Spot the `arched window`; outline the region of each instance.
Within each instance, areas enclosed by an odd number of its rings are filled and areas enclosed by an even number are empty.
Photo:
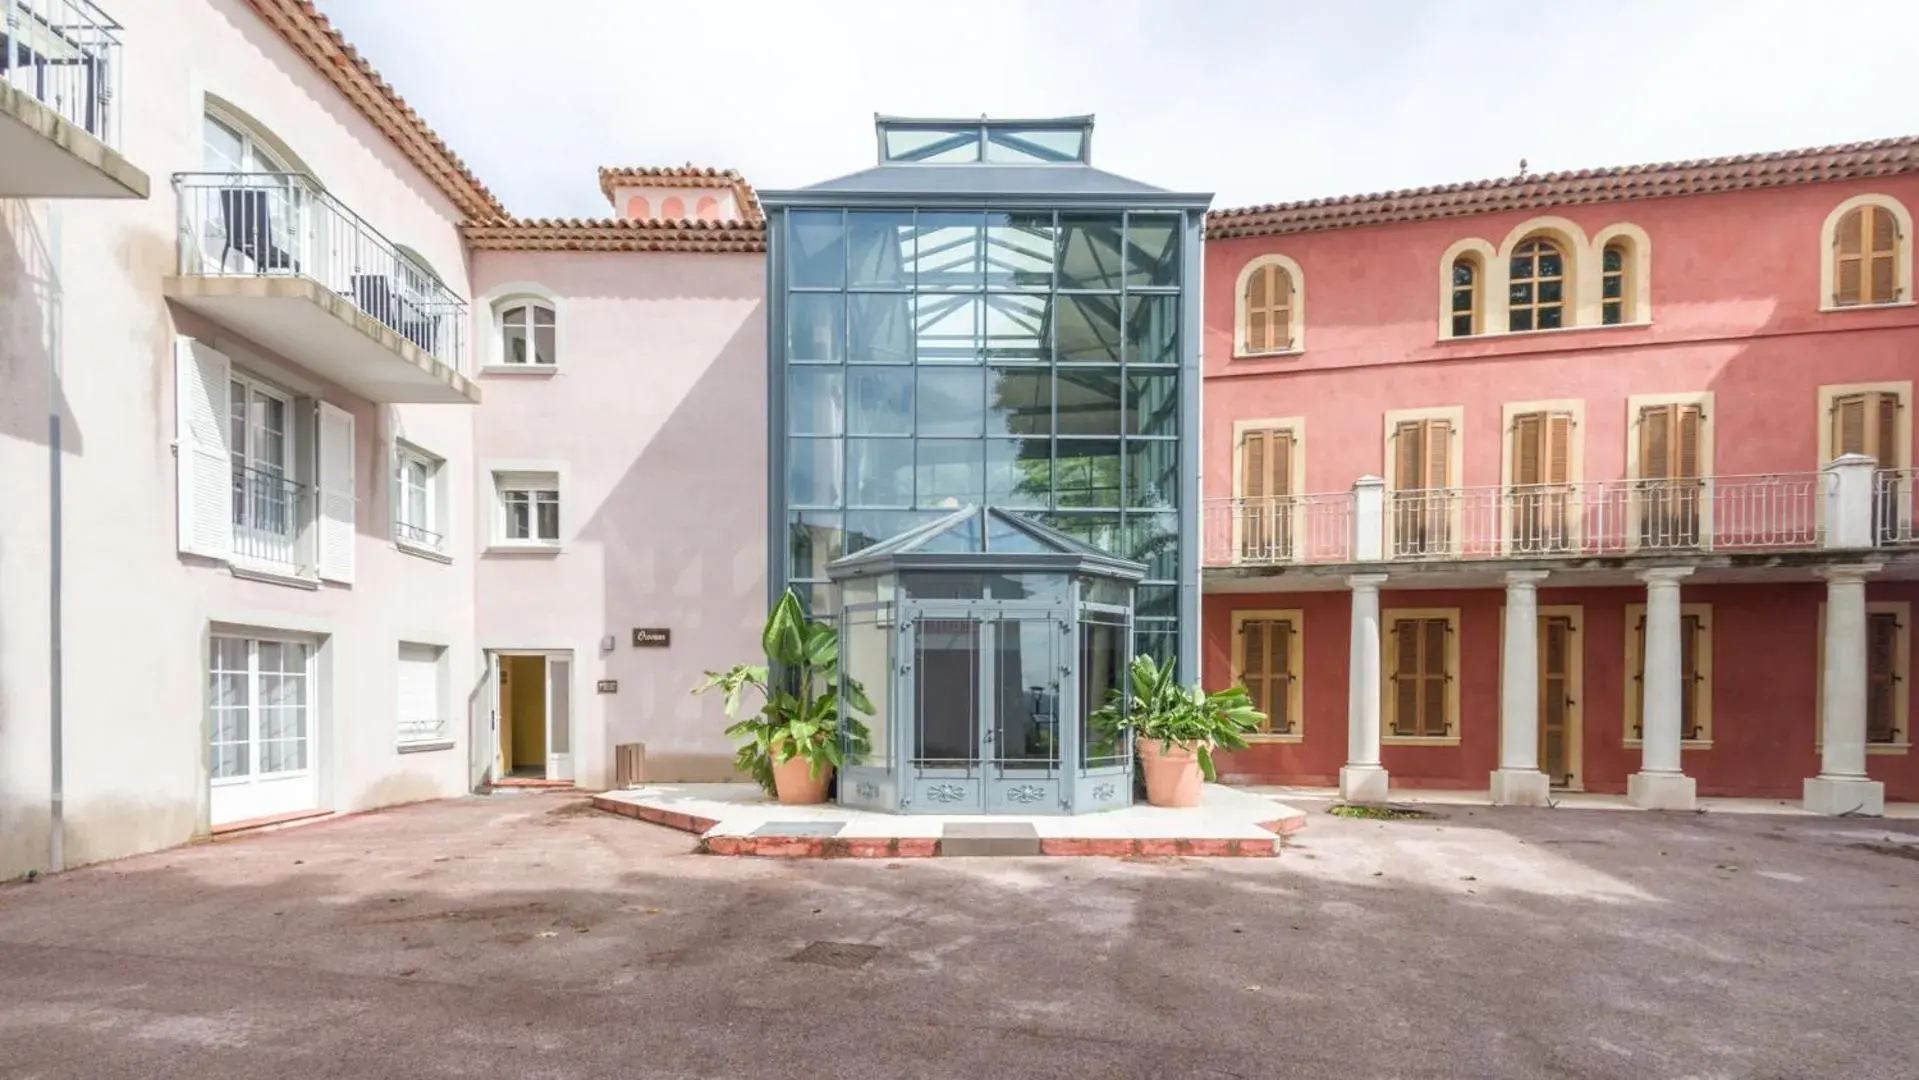
[[[1246,284],[1243,351],[1250,354],[1280,352],[1292,349],[1294,284],[1290,273],[1281,266],[1269,264],[1254,269]]]
[[[1891,303],[1900,299],[1899,269],[1903,237],[1898,220],[1889,207],[1867,203],[1848,211],[1839,220],[1833,240],[1833,305],[1838,306]]]
[[[698,201],[696,213],[698,219],[702,221],[713,222],[720,220],[719,202],[712,196],[703,196]]]
[[[1479,334],[1483,329],[1482,276],[1479,260],[1472,255],[1462,255],[1454,260],[1451,269],[1451,335],[1456,338]]]
[[[1508,283],[1509,330],[1515,332],[1561,328],[1564,324],[1567,268],[1564,251],[1550,239],[1535,237],[1522,242],[1514,251],[1510,265]]]
[[[557,324],[554,309],[542,301],[524,298],[504,300],[499,306],[500,362],[509,365],[552,366],[557,361]]]
[[[1632,283],[1630,279],[1630,253],[1624,241],[1612,241],[1605,246],[1602,253],[1601,282],[1602,324],[1615,326],[1632,320]]]
[[[661,217],[666,220],[673,221],[683,220],[686,216],[684,202],[679,196],[669,196],[662,202]]]
[[[627,199],[626,210],[626,218],[633,220],[650,220],[652,215],[650,202],[645,196],[635,195]]]

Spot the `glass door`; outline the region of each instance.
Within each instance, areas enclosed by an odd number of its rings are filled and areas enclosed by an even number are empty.
[[[993,813],[1056,813],[1066,806],[1061,782],[1063,646],[1070,634],[1071,625],[1050,612],[1025,615],[1003,615],[984,622],[984,680],[987,690],[981,734],[986,810]]]
[[[986,624],[977,611],[926,608],[911,620],[908,630],[909,656],[908,701],[912,719],[906,751],[911,780],[904,807],[915,812],[960,814],[981,812],[985,806],[981,772],[985,707],[982,663]]]
[[[546,744],[547,750],[546,779],[553,781],[571,781],[574,775],[570,746],[571,656],[549,655],[546,661]]]

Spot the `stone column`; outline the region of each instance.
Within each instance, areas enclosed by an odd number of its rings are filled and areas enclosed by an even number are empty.
[[[1867,662],[1866,653],[1868,647],[1865,576],[1881,568],[1876,564],[1826,567],[1818,573],[1827,580],[1822,690],[1824,724],[1820,774],[1804,782],[1803,806],[1814,813],[1882,816],[1884,808],[1883,784],[1866,779]]]
[[[1682,634],[1680,581],[1693,571],[1688,566],[1646,570],[1637,575],[1647,588],[1646,621],[1642,667],[1643,704],[1641,709],[1642,743],[1642,770],[1628,777],[1628,799],[1632,804],[1646,809],[1694,810],[1697,785],[1682,772]]]
[[[1539,660],[1537,584],[1548,576],[1544,571],[1516,571],[1505,574],[1506,599],[1503,635],[1499,768],[1491,774],[1490,795],[1494,805],[1545,805],[1551,781],[1540,769],[1538,735],[1539,711]]]
[[[1347,577],[1352,596],[1348,707],[1349,733],[1348,763],[1340,771],[1340,798],[1355,802],[1383,802],[1388,796],[1388,775],[1380,764],[1381,654],[1379,587],[1388,577],[1384,574],[1360,574]]]

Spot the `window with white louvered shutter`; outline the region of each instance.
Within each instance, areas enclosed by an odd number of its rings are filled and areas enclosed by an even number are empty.
[[[322,579],[350,584],[354,580],[355,557],[355,426],[352,414],[325,402],[320,402],[318,421],[318,555],[319,575]]]
[[[231,365],[227,357],[190,337],[176,339],[176,407],[178,530],[179,551],[221,560],[231,557],[233,532],[233,466],[230,456],[229,406],[228,397]]]
[[[397,709],[399,743],[438,741],[447,738],[447,721],[441,689],[440,662],[444,649],[438,646],[401,642],[398,647]]]

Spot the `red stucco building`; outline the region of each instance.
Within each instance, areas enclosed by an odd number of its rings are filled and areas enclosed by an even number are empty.
[[[1245,683],[1273,716],[1272,729],[1223,767],[1240,782],[1339,784],[1349,798],[1380,798],[1393,787],[1490,788],[1496,802],[1543,802],[1551,787],[1629,794],[1640,806],[1690,807],[1696,795],[1790,797],[1820,811],[1877,813],[1883,799],[1919,799],[1919,764],[1911,757],[1911,607],[1919,595],[1919,548],[1913,545],[1912,381],[1919,364],[1919,309],[1913,305],[1911,205],[1919,204],[1919,139],[1865,145],[1545,176],[1215,212],[1207,223],[1204,367],[1204,680]]]

